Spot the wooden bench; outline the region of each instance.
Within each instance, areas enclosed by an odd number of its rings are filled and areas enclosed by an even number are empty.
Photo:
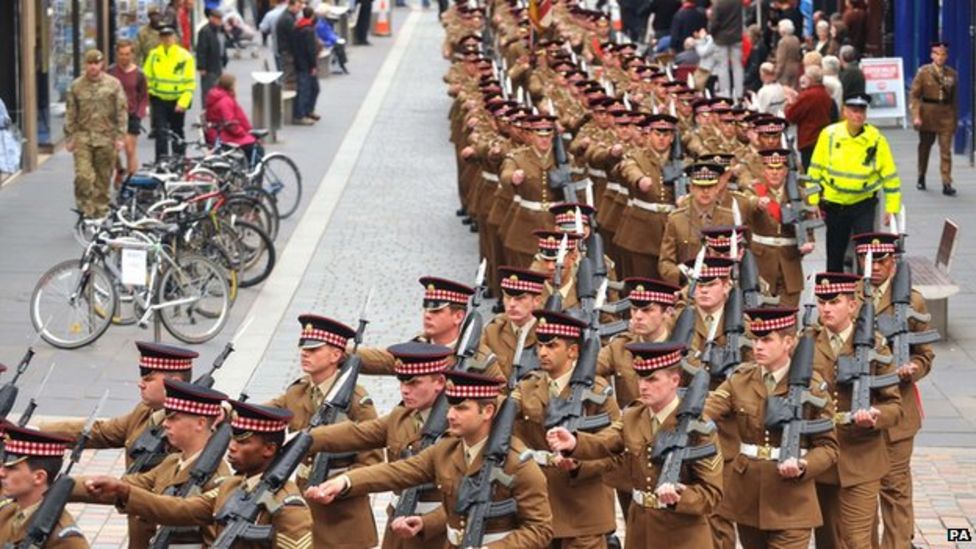
[[[282,90],[281,94],[282,106],[282,121],[283,125],[290,125],[294,124],[294,119],[293,115],[294,111],[294,102],[297,96],[297,91],[293,90]]]
[[[913,287],[925,298],[929,312],[932,317],[930,325],[939,331],[943,339],[947,339],[949,326],[948,317],[948,299],[959,292],[959,287],[949,276],[950,267],[958,233],[958,225],[952,220],[947,218],[944,223],[943,229],[934,262],[927,258],[916,256],[907,256],[906,260],[911,270]]]

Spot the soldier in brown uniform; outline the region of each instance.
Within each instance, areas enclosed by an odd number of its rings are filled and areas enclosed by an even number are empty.
[[[401,402],[391,413],[379,418],[356,423],[347,422],[311,429],[313,442],[309,453],[326,452],[341,452],[386,449],[390,462],[405,459],[421,451],[422,431],[429,420],[432,409],[443,391],[445,383],[444,374],[454,350],[443,346],[412,341],[392,346],[387,350],[395,357],[395,371],[400,383]],[[421,491],[414,515],[394,517],[393,513],[398,503],[398,494],[387,510],[389,521],[383,537],[382,548],[406,548],[443,547],[446,543],[446,512],[441,503],[443,496],[437,488],[432,488]]]
[[[546,438],[546,418],[551,400],[557,398],[568,399],[572,391],[569,384],[577,365],[585,324],[565,314],[549,311],[536,311],[536,333],[540,370],[533,372],[520,381],[510,396],[519,402],[519,417],[516,422],[515,434],[533,453],[527,454],[542,463],[553,513],[553,548],[606,548],[606,535],[616,530],[612,490],[601,481],[607,465],[605,461],[580,462],[570,459],[566,464],[551,463]],[[612,395],[612,389],[602,377],[594,376],[592,388],[595,397],[584,404],[584,416],[607,414],[612,425],[620,421],[620,411]]]
[[[159,495],[112,477],[97,477],[86,480],[85,485],[91,496],[99,500],[114,499],[118,510],[144,517],[148,520],[167,526],[189,526],[196,525],[204,527],[204,547],[211,546],[224,529],[224,525],[216,521],[217,514],[238,490],[252,491],[258,485],[264,472],[274,461],[284,443],[285,434],[292,413],[288,410],[230,400],[235,412],[231,423],[233,436],[229,446],[228,460],[237,474],[225,480],[218,486],[202,494],[187,498]],[[270,540],[250,541],[239,540],[232,545],[236,549],[257,549],[266,547],[304,549],[312,548],[312,518],[295,482],[287,481],[279,491],[270,495],[272,499],[256,518],[255,525],[268,525],[272,527]]]
[[[770,432],[765,421],[768,397],[786,397],[790,389],[791,354],[796,345],[796,310],[791,308],[748,309],[749,329],[754,337],[753,362],[740,365],[728,379],[712,392],[707,402],[705,415],[712,419],[735,418],[741,448],[726,466],[732,468],[732,474],[725,476],[724,492],[744,548],[784,548],[804,549],[808,547],[813,528],[822,524],[814,479],[836,462],[838,450],[833,428],[821,434],[802,437],[801,458],[791,458],[778,464],[782,432]],[[818,374],[814,374],[808,388],[812,396],[825,399],[825,404],[817,410],[810,406],[805,412],[805,419],[833,419],[834,408]]]
[[[561,297],[561,310],[566,310],[578,306],[579,301],[576,289],[576,273],[581,256],[579,248],[580,239],[578,234],[547,230],[537,230],[532,233],[537,236],[538,251],[529,270],[546,273],[547,277],[542,295],[542,300],[545,304],[553,294],[558,291]],[[559,249],[563,240],[566,240],[566,252],[560,274],[559,287],[555,288],[555,277],[557,266]]]
[[[943,194],[951,196],[957,194],[952,185],[951,167],[952,149],[952,139],[957,125],[957,100],[958,76],[955,70],[947,65],[949,44],[945,42],[932,42],[931,47],[931,55],[932,63],[920,67],[913,81],[909,94],[913,125],[919,131],[918,160],[918,179],[917,188],[923,191],[926,187],[925,180],[930,152],[934,142],[938,137],[940,156],[940,172],[943,188]]]
[[[578,236],[580,228],[577,224],[577,211],[582,230],[581,245],[589,242],[592,231],[591,221],[595,218],[597,212],[594,208],[586,204],[576,203],[567,203],[563,202],[552,206],[549,210],[555,215],[555,227],[560,233],[567,234],[571,237]],[[618,283],[617,265],[608,255],[604,254],[604,266],[607,280],[611,283]],[[613,289],[614,284],[608,286],[607,301],[613,301],[618,299],[617,290]],[[539,266],[538,260],[533,264],[533,268]]]
[[[747,119],[751,125],[751,129],[747,133],[751,137],[750,144],[738,158],[734,170],[738,181],[748,186],[763,178],[764,163],[759,151],[777,149],[782,146],[782,135],[789,123],[784,119],[763,114],[756,114]]]
[[[168,345],[145,342],[135,342],[140,354],[139,364],[140,374],[139,386],[141,401],[130,413],[116,418],[94,421],[87,447],[92,449],[113,448],[124,448],[126,452],[125,464],[128,469],[134,460],[131,450],[141,436],[162,435],[165,414],[164,405],[166,395],[164,383],[166,379],[190,381],[194,359],[200,356],[196,352]],[[155,531],[155,526],[133,515],[128,517],[130,549],[144,549],[138,541],[149,539]],[[71,437],[79,437],[85,422],[84,418],[42,423],[43,430]],[[155,466],[159,462],[149,462],[141,473]]]
[[[5,451],[0,469],[0,483],[5,499],[0,504],[0,543],[14,547],[26,542],[25,538],[30,523],[61,468],[65,452],[72,441],[67,438],[28,428],[8,424],[3,427],[5,439]],[[69,512],[64,509],[57,523],[42,546],[48,549],[87,549],[89,545]]]
[[[306,499],[324,504],[340,501],[342,497],[353,497],[431,483],[439,487],[443,496],[442,503],[447,516],[448,547],[461,547],[467,517],[457,512],[457,500],[462,481],[468,476],[477,474],[483,463],[483,454],[500,401],[500,390],[503,380],[470,372],[448,371],[446,375],[449,381],[445,393],[451,406],[448,412],[449,435],[436,444],[415,456],[395,462],[355,470],[306,491]],[[542,549],[548,546],[552,536],[552,515],[546,490],[546,479],[533,461],[522,462],[518,456],[525,446],[514,437],[502,471],[509,480],[498,480],[492,492],[492,501],[499,502],[513,497],[517,508],[515,515],[490,519],[485,526],[484,546],[493,549],[514,547],[530,549]]]
[[[895,425],[885,430],[890,467],[887,473],[881,480],[881,514],[884,525],[882,547],[889,548],[906,547],[910,545],[914,531],[911,461],[915,436],[922,425],[922,408],[919,389],[916,383],[930,373],[935,355],[930,344],[920,343],[909,346],[910,360],[905,364],[892,364],[900,379],[899,388],[902,417]],[[868,250],[873,253],[872,280],[875,310],[880,326],[884,319],[894,320],[895,306],[893,302],[892,281],[898,267],[895,254],[898,235],[887,233],[868,233],[852,236],[858,258],[863,264]],[[913,289],[910,295],[910,309],[919,315],[908,317],[908,326],[911,332],[924,332],[928,330],[926,302],[920,293]]]
[[[712,545],[711,531],[706,517],[712,513],[722,496],[722,459],[720,452],[714,456],[683,464],[680,483],[657,486],[661,464],[650,458],[657,435],[663,431],[674,431],[677,425],[676,411],[681,403],[677,393],[681,378],[679,365],[685,349],[684,345],[668,343],[631,343],[627,349],[634,354],[634,368],[639,376],[640,398],[624,410],[621,426],[612,428],[597,434],[581,433],[574,435],[561,428],[552,429],[547,436],[552,451],[562,452],[582,460],[613,457],[612,469],[605,477],[605,482],[617,488],[632,491],[633,499],[626,513],[627,528],[626,549],[638,549],[655,546],[700,549]],[[689,445],[717,444],[714,434],[692,436]]]
[[[502,374],[507,380],[511,375],[512,366],[521,330],[528,330],[524,345],[526,349],[534,347],[536,343],[534,328],[536,320],[532,313],[543,306],[542,294],[547,275],[540,272],[517,269],[513,267],[504,266],[499,269],[502,293],[501,297],[504,308],[504,313],[497,315],[485,326],[481,335],[478,355],[482,360],[493,354]]]
[[[355,335],[355,330],[335,320],[317,315],[305,314],[297,318],[302,328],[299,342],[302,370],[305,375],[290,385],[285,393],[272,400],[269,405],[290,410],[293,414],[289,424],[291,430],[296,431],[305,428],[339,378],[339,372],[346,355],[347,342]],[[329,507],[313,504],[309,506],[314,522],[313,539],[315,546],[351,549],[377,545],[377,539],[375,523],[369,499],[364,496],[345,500],[341,504]],[[357,385],[346,417],[347,421],[359,422],[376,419],[377,414],[371,398],[361,386]],[[333,459],[330,477],[340,474],[348,469],[366,466],[383,461],[382,450],[359,452],[350,456]],[[296,472],[296,483],[304,490],[315,454],[308,456]]]
[[[687,203],[669,214],[660,250],[658,269],[662,280],[674,285],[681,284],[681,273],[678,266],[695,258],[701,246],[701,229],[713,225],[733,225],[733,215],[731,210],[717,204],[718,194],[717,184],[724,171],[723,167],[708,163],[690,165],[686,170],[691,184],[689,189],[691,198]]]
[[[166,416],[163,422],[168,443],[178,451],[168,455],[161,463],[147,472],[124,475],[123,481],[156,494],[175,495],[182,485],[191,480],[190,474],[210,438],[215,421],[222,414],[221,403],[227,399],[227,395],[208,388],[177,380],[165,379],[166,396],[164,407]],[[143,536],[137,539],[130,537],[130,547],[148,547],[156,531],[156,524],[130,513],[130,518],[139,521],[143,527],[132,530],[130,536]],[[92,502],[114,505],[114,498],[99,500],[90,498],[84,484],[86,477],[77,477],[72,496],[72,501]],[[216,487],[230,474],[230,469],[222,458],[218,466],[201,490],[206,492]],[[201,543],[202,535],[195,529],[177,532],[173,539],[174,543],[185,544]]]
[[[856,296],[858,276],[842,273],[818,273],[814,279],[821,327],[818,331],[814,356],[815,369],[824,378],[837,410],[835,421],[840,454],[836,464],[816,478],[818,498],[825,525],[815,530],[818,549],[837,547],[870,547],[874,545],[876,519],[881,480],[890,468],[890,460],[883,431],[897,424],[902,413],[898,388],[894,386],[873,390],[870,409],[851,410],[852,384],[838,382],[838,360],[844,357],[853,358],[855,325],[858,303]],[[882,375],[895,371],[893,366],[872,360],[871,375]],[[876,351],[884,356],[888,353],[879,337]]]
[[[604,174],[607,182],[597,215],[598,225],[603,236],[607,252],[616,264],[620,264],[624,253],[614,244],[616,232],[621,221],[621,215],[627,205],[630,191],[623,183],[618,168],[620,161],[630,151],[643,145],[637,141],[638,133],[635,123],[644,118],[643,114],[627,110],[620,102],[608,107],[614,121],[611,132],[603,142],[588,149],[586,159],[591,168],[591,173]]]
[[[646,118],[639,123],[646,137],[641,141],[644,146],[630,149],[618,165],[617,170],[629,190],[630,196],[615,235],[615,245],[622,250],[623,264],[620,269],[623,276],[658,278],[658,257],[668,215],[674,210],[674,188],[663,181],[662,170],[667,161],[675,133],[677,118],[664,114],[656,114]]]

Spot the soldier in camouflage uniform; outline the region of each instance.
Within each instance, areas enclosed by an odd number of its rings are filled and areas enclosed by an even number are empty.
[[[64,129],[67,151],[74,153],[76,207],[87,217],[101,217],[107,213],[109,198],[109,188],[112,172],[116,164],[116,150],[123,149],[128,120],[127,102],[121,83],[115,78],[103,72],[103,54],[97,50],[89,50],[85,55],[85,74],[74,81],[69,88],[67,98],[66,123]]]

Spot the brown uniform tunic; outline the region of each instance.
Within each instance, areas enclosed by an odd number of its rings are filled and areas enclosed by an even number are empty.
[[[928,64],[919,68],[909,92],[910,108],[913,118],[917,117],[921,118],[921,125],[918,129],[920,134],[920,140],[918,148],[918,172],[921,177],[926,173],[931,148],[937,136],[939,141],[940,157],[940,172],[943,183],[952,183],[951,172],[952,140],[957,124],[957,100],[958,76],[955,70],[948,66],[939,69],[933,64]]]
[[[496,360],[495,364],[500,368],[502,376],[507,379],[511,376],[512,366],[518,341],[518,334],[513,324],[509,321],[507,316],[503,313],[495,316],[483,329],[478,352],[479,359],[484,359],[493,353]],[[526,337],[525,348],[529,349],[537,343],[534,323]]]
[[[672,186],[665,185],[662,178],[662,166],[666,160],[648,148],[631,149],[618,165],[617,170],[624,184],[629,189],[630,199],[626,208],[622,212],[621,219],[615,235],[615,243],[622,251],[624,262],[622,266],[622,277],[637,276],[658,278],[658,258],[668,216],[674,209],[674,190]],[[652,185],[646,192],[640,188],[639,181],[646,176],[652,179]]]
[[[701,246],[701,230],[706,227],[717,225],[732,225],[734,221],[732,210],[715,204],[708,212],[699,212],[696,206],[690,203],[677,209],[669,215],[660,249],[658,268],[661,280],[676,285],[681,285],[681,277],[678,265],[695,258]]]
[[[24,540],[31,517],[36,510],[39,503],[32,506],[23,511],[15,501],[7,499],[0,502],[0,543],[7,544],[16,544]],[[59,520],[44,546],[47,549],[86,549],[90,547],[70,513],[63,511]]]
[[[781,224],[781,211],[789,202],[784,188],[775,190],[761,181],[745,192],[754,201],[759,197],[768,197],[776,204],[770,204],[765,208],[759,207],[757,201],[747,217],[751,234],[749,247],[756,259],[760,277],[765,284],[760,285],[769,288],[769,293],[780,297],[780,306],[789,307],[796,307],[799,303],[800,296],[804,288],[804,276],[802,266],[802,255],[797,247],[795,226]]]
[[[511,207],[509,222],[502,224],[501,229],[504,233],[503,244],[506,249],[507,258],[515,267],[528,268],[537,250],[537,238],[532,232],[537,229],[548,229],[554,225],[554,215],[548,211],[553,199],[548,187],[547,172],[553,165],[553,153],[549,151],[542,153],[532,147],[524,146],[513,149],[502,162],[500,173],[500,184],[514,187],[516,199]],[[512,176],[516,170],[523,170],[525,179],[518,185],[513,185]]]

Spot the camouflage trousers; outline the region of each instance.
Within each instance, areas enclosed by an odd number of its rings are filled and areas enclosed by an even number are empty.
[[[103,145],[97,146],[84,143],[77,143],[74,151],[75,175],[75,192],[76,206],[86,217],[100,217],[107,213],[110,195],[110,182],[116,163],[116,151],[112,145]]]

